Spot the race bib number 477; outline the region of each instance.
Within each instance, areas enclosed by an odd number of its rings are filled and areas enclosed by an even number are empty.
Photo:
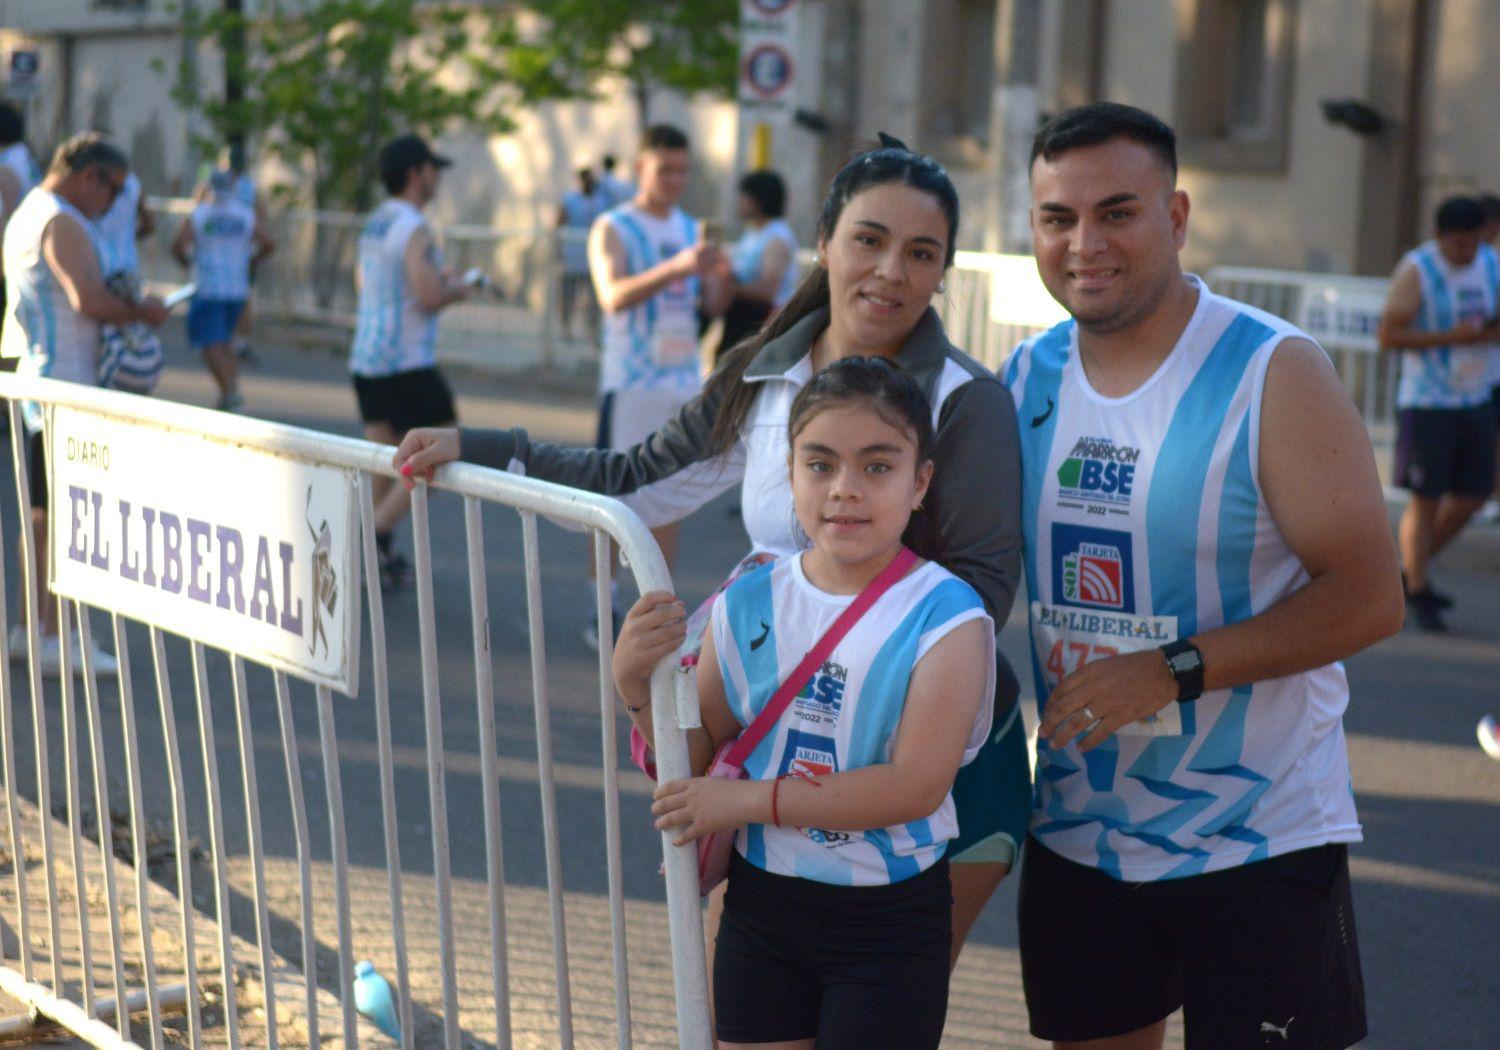
[[[1178,638],[1178,625],[1176,616],[1148,616],[1117,612],[1104,612],[1032,601],[1030,611],[1036,656],[1049,692],[1064,678],[1086,664],[1125,653],[1155,649]],[[1179,704],[1171,703],[1152,717],[1128,724],[1116,731],[1121,735],[1180,735],[1182,730]]]

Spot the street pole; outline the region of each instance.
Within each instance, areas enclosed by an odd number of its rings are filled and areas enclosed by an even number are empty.
[[[243,0],[223,0],[223,11],[231,18],[224,39],[225,50],[224,61],[224,93],[227,110],[236,117],[244,96],[244,65],[246,61],[246,44],[243,20]],[[246,169],[245,140],[244,133],[237,124],[232,124],[227,137],[231,168],[242,172]]]
[[[1042,36],[1042,0],[996,0],[995,39],[995,82],[991,108],[988,193],[985,246],[990,251],[1024,252],[1030,249],[1028,160],[1031,140],[1036,131],[1040,112],[1039,80],[1040,60],[1038,44]]]

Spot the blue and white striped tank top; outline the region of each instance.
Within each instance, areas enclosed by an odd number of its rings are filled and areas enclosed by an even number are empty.
[[[600,391],[627,390],[667,390],[695,394],[702,386],[699,367],[697,303],[700,283],[696,277],[675,281],[639,306],[604,315],[602,329],[603,350],[600,379]],[[656,217],[628,202],[604,213],[598,221],[609,223],[626,251],[629,274],[637,274],[655,266],[697,241],[696,223],[678,208],[664,218]]]
[[[194,238],[194,271],[198,297],[206,300],[227,301],[243,301],[249,298],[249,274],[255,219],[254,210],[229,194],[215,194],[211,199],[197,205],[191,215]]]
[[[358,243],[360,286],[356,324],[349,366],[354,375],[377,377],[434,366],[437,315],[423,310],[407,277],[405,257],[408,244],[414,233],[427,225],[421,210],[405,200],[391,198],[382,203],[367,219]],[[429,261],[440,269],[443,259],[434,241],[429,248]]]
[[[1422,304],[1416,324],[1423,331],[1443,331],[1466,321],[1493,321],[1500,306],[1500,263],[1493,248],[1483,244],[1470,265],[1456,269],[1444,257],[1433,240],[1405,254],[1398,268],[1415,267],[1421,282]],[[1487,403],[1491,397],[1491,344],[1472,344],[1401,351],[1397,403],[1399,408],[1466,408]]]
[[[9,219],[3,244],[7,297],[3,330],[0,334],[0,356],[22,359],[18,369],[21,373],[95,385],[100,336],[99,323],[74,310],[42,253],[42,237],[49,224],[60,216],[68,216],[82,227],[93,243],[96,257],[101,256],[97,232],[92,222],[66,200],[38,186],[23,199]]]
[[[1273,522],[1258,481],[1259,424],[1264,378],[1274,350],[1289,337],[1307,337],[1280,319],[1216,295],[1199,282],[1198,307],[1175,348],[1153,376],[1127,397],[1103,398],[1092,389],[1078,358],[1076,327],[1071,320],[1022,343],[1001,373],[1018,404],[1023,468],[1023,528],[1037,697],[1043,710],[1051,687],[1083,662],[1143,649],[1251,618],[1304,586],[1310,577]],[[1128,726],[1086,755],[1076,745],[1038,750],[1032,832],[1049,850],[1122,880],[1144,881],[1186,876],[1245,864],[1289,851],[1360,838],[1341,719],[1349,698],[1343,665],[1331,664],[1305,673],[1206,694],[1194,702],[1168,705],[1155,721]]]
[[[929,561],[889,588],[837,645],[825,663],[747,760],[745,771],[750,779],[767,780],[792,772],[820,775],[888,762],[914,666],[936,643],[964,622],[989,618],[976,591],[938,565]],[[729,708],[741,725],[748,725],[855,596],[824,593],[806,579],[798,553],[747,573],[730,586],[713,607],[711,626]],[[903,825],[865,831],[752,825],[738,831],[736,846],[751,864],[774,873],[840,885],[877,885],[898,882],[921,872],[941,858],[958,829],[951,793],[931,816]],[[965,749],[965,764],[983,744],[990,726],[994,683],[993,663],[985,660],[989,680],[985,698]]]

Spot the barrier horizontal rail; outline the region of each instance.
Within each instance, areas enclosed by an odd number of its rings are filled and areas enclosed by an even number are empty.
[[[344,748],[330,686],[315,683],[309,704],[292,672],[270,666],[228,645],[231,730],[216,724],[211,648],[193,628],[177,635],[135,608],[108,610],[120,673],[117,691],[104,690],[92,645],[61,645],[62,676],[53,686],[42,678],[39,626],[44,595],[36,586],[30,495],[25,443],[13,441],[19,519],[2,530],[21,539],[35,804],[23,799],[17,756],[23,728],[14,715],[23,691],[9,662],[0,662],[0,730],[18,953],[0,962],[0,983],[35,1011],[99,1046],[164,1046],[165,1007],[183,985],[185,1039],[191,1046],[238,1045],[249,1026],[272,1048],[292,1041],[279,1020],[288,1010],[299,1013],[308,1046],[321,1039],[315,906],[328,908],[315,883],[332,880],[340,1034],[349,1048],[361,1038],[353,1000],[353,901],[341,775]],[[516,943],[506,925],[495,699],[484,527],[486,505],[509,507],[520,515],[533,707],[555,985],[548,1039],[574,1044],[547,673],[537,518],[543,516],[588,530],[598,579],[608,579],[610,540],[619,544],[641,590],[673,589],[662,556],[641,520],[613,499],[466,464],[451,464],[414,490],[412,501],[421,685],[407,706],[422,703],[432,866],[438,951],[419,960],[407,935],[405,876],[398,846],[390,657],[373,527],[375,483],[396,480],[388,446],[52,380],[0,375],[0,395],[9,399],[12,434],[22,433],[22,401],[42,406],[48,427],[61,427],[65,412],[177,443],[184,464],[206,443],[227,461],[241,452],[348,470],[357,481],[357,574],[346,579],[344,602],[356,601],[362,575],[372,675],[360,688],[360,702],[373,706],[389,913],[397,1011],[404,1047],[414,1046],[417,977],[437,997],[421,1003],[433,1039],[454,1050],[473,1040],[472,1017],[491,1014],[498,1047],[513,1045],[514,993],[507,967]],[[456,640],[439,636],[429,491],[453,492],[463,500],[463,544],[443,546],[467,557],[475,707],[464,736],[476,740],[482,772],[483,820],[465,820],[450,833],[474,839],[482,823],[491,1009],[461,998],[456,948],[469,931],[455,928],[444,728],[457,710],[439,689],[441,656]],[[695,852],[662,834],[677,1045],[697,1050],[711,1046]],[[608,675],[612,609],[603,582],[593,589],[601,643],[598,668],[615,1044],[632,1046],[612,688]],[[664,778],[689,775],[684,728],[698,725],[696,697],[668,658],[652,674],[653,701],[678,715],[658,722],[658,761]],[[295,839],[296,908],[274,914],[267,897],[263,829],[271,821]],[[161,731],[152,740],[137,714],[130,634],[146,627]],[[272,921],[296,929],[304,976],[298,1005],[273,980]],[[172,876],[151,877],[149,798],[164,795],[171,822]],[[303,756],[314,755],[327,813],[329,864],[318,862]],[[280,754],[286,779],[285,808],[267,811],[270,790],[257,775],[257,751]],[[91,638],[89,602],[59,598],[61,636]],[[237,988],[252,958],[261,970],[265,1010],[255,1015],[238,1007]],[[66,824],[62,837],[52,834],[53,759],[59,750],[65,764]],[[191,718],[173,693],[183,639],[191,656]],[[107,762],[124,760],[125,802],[112,803]],[[267,505],[301,511],[299,490],[261,493]],[[165,883],[174,891],[176,915],[170,923],[151,901]],[[194,827],[207,828],[207,871],[194,869]],[[252,719],[274,707],[280,735],[258,735]],[[78,514],[78,506],[54,493],[51,514]],[[298,732],[297,717],[318,719],[315,742]],[[92,786],[97,853],[83,811]],[[128,857],[128,874],[111,866],[116,849]],[[0,608],[0,636],[9,635],[7,614]],[[52,543],[51,558],[74,557]],[[118,723],[103,717],[118,702]],[[237,775],[243,801],[228,786]],[[60,743],[50,722],[60,716]]]

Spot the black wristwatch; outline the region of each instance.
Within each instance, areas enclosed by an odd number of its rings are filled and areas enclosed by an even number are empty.
[[[1197,699],[1202,695],[1204,684],[1204,666],[1201,652],[1191,641],[1183,639],[1160,646],[1170,672],[1178,684],[1177,702],[1183,702]]]

